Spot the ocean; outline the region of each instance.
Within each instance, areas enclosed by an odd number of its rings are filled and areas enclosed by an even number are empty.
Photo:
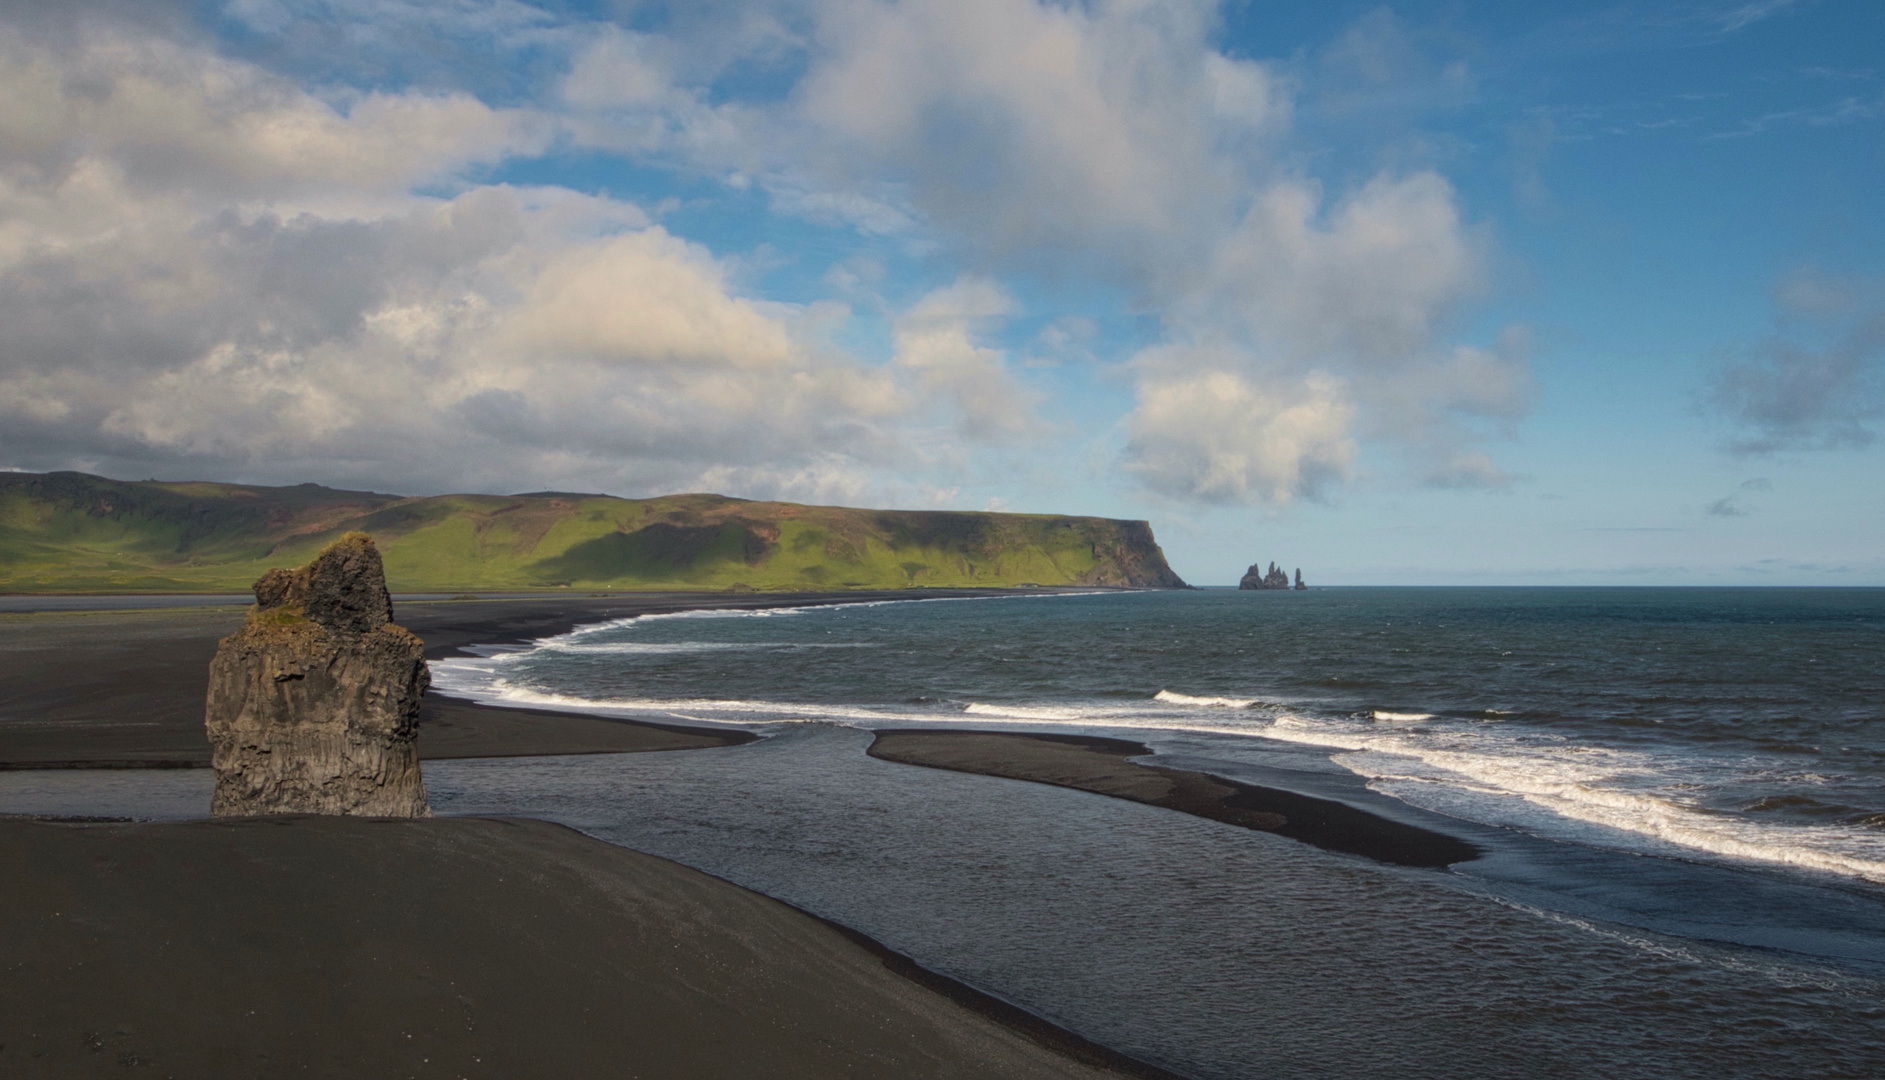
[[[437,812],[541,816],[711,872],[864,931],[922,962],[1124,1051],[1195,1077],[1885,1077],[1885,589],[1328,588],[1296,592],[1201,591],[1020,596],[647,616],[432,665],[437,688],[480,700],[749,727],[770,737],[743,747],[661,754],[428,762],[425,779]],[[1442,871],[1393,867],[1165,810],[1043,785],[898,765],[865,756],[871,728],[928,725],[1098,734],[1143,741],[1162,763],[1319,796],[1470,839],[1486,854]],[[15,773],[0,804],[91,814],[195,806],[202,775],[101,776],[88,792],[56,790],[79,779]]]
[[[496,701],[644,711],[731,722],[826,721],[865,727],[931,724],[1144,732],[1157,747],[1196,755],[1220,748],[1285,769],[1293,747],[1367,780],[1369,790],[1458,819],[1618,850],[1739,865],[1776,866],[1885,885],[1885,589],[1430,589],[1354,588],[1281,593],[1221,590],[964,600],[656,616],[583,629],[530,650],[435,665],[441,689]]]

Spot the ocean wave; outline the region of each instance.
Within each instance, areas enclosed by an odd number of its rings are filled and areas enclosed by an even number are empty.
[[[1240,699],[1211,696],[1194,696],[1162,689],[1154,695],[1154,700],[1170,704],[1239,709],[1248,708],[1258,703],[1255,699]]]
[[[1416,805],[1489,824],[1562,834],[1566,822],[1608,831],[1572,837],[1616,846],[1620,833],[1648,841],[1658,854],[1695,853],[1809,869],[1885,882],[1885,842],[1842,826],[1753,821],[1696,807],[1668,791],[1679,782],[1680,764],[1618,749],[1491,738],[1480,732],[1420,737],[1363,729],[1297,716],[1282,716],[1261,733],[1264,737],[1339,749],[1333,760],[1370,781],[1370,787]]]
[[[1435,714],[1422,712],[1402,712],[1376,709],[1372,711],[1372,720],[1388,722],[1412,722],[1427,721],[1435,719]]]

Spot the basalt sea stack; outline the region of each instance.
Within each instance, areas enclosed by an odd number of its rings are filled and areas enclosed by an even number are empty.
[[[271,570],[253,586],[257,602],[240,631],[222,640],[211,666],[206,721],[216,775],[212,815],[329,814],[399,817],[429,817],[416,748],[418,706],[429,679],[419,638],[394,623],[380,555],[368,535],[350,532],[299,570]]]
[[[1243,590],[1287,590],[1292,588],[1287,574],[1272,561],[1266,574],[1261,564],[1252,564],[1240,581],[1239,588]],[[1296,588],[1307,588],[1302,584],[1300,568],[1296,573]]]

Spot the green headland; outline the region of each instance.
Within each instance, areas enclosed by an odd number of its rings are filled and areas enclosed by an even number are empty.
[[[353,529],[371,533],[383,553],[390,587],[405,592],[553,589],[742,589],[796,591],[854,588],[992,587],[1083,585],[1182,588],[1144,521],[1029,514],[875,510],[744,500],[707,493],[640,499],[563,492],[415,497],[333,489],[312,484],[278,487],[200,482],[123,482],[70,471],[44,474],[0,473],[0,593],[243,592],[270,567],[301,565],[332,540]]]

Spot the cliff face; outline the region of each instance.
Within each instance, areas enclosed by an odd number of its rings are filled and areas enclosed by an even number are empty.
[[[379,552],[368,537],[356,532],[334,543],[298,571],[272,570],[254,585],[257,603],[238,632],[223,640],[211,665],[206,720],[216,778],[211,811],[216,816],[292,813],[409,817],[429,816],[416,749],[419,700],[429,681],[420,639],[394,623]]]
[[[1120,521],[1116,537],[1095,543],[1095,568],[1079,580],[1079,584],[1151,588],[1190,588],[1170,567],[1147,521]]]

